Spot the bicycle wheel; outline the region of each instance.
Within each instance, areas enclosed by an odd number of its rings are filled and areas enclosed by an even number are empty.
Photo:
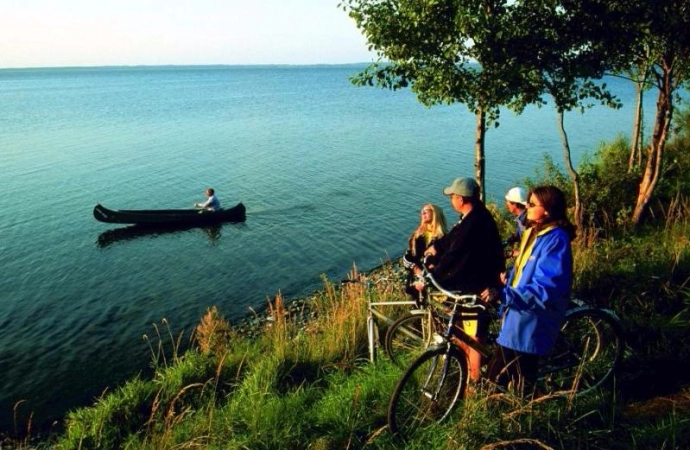
[[[431,341],[432,333],[429,324],[430,315],[428,311],[424,310],[414,310],[396,320],[388,329],[385,337],[384,346],[386,352],[392,362],[400,367],[406,367],[410,361],[418,356],[424,351]]]
[[[622,327],[615,316],[605,310],[586,306],[572,309],[568,311],[555,347],[551,354],[545,358],[540,369],[542,376],[542,387],[545,393],[583,395],[601,386],[611,378],[622,357],[624,343]]]
[[[378,339],[378,331],[376,322],[373,317],[369,316],[367,319],[367,326],[368,348],[370,362],[375,363],[377,355]]]
[[[412,362],[398,383],[391,398],[388,410],[388,422],[391,432],[404,436],[423,426],[442,421],[448,417],[459,400],[464,393],[467,380],[467,364],[465,355],[454,348],[439,347],[429,349]]]

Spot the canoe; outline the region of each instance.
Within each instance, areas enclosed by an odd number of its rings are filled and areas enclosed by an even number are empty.
[[[233,207],[216,211],[212,211],[196,209],[143,210],[111,210],[99,204],[94,207],[93,214],[96,220],[107,223],[132,224],[147,226],[165,227],[206,225],[227,222],[242,222],[246,220],[246,212],[245,207],[241,202]]]

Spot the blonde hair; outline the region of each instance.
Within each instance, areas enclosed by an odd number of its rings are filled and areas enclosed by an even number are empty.
[[[420,220],[420,224],[410,237],[410,248],[414,255],[414,245],[411,244],[416,238],[422,235],[426,235],[428,239],[427,244],[434,240],[444,236],[447,232],[447,227],[445,217],[442,209],[438,206],[431,203],[427,203],[422,206],[422,209],[429,207],[433,213],[432,221],[428,224],[424,223],[423,217]]]

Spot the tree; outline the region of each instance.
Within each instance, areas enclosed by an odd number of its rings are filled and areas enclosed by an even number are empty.
[[[513,29],[525,30],[522,35],[513,35],[511,43],[511,51],[518,62],[524,78],[521,95],[516,96],[509,106],[520,113],[528,103],[535,103],[540,106],[547,103],[546,95],[555,106],[557,117],[557,125],[562,145],[565,164],[573,185],[574,209],[574,219],[579,228],[583,226],[583,210],[580,198],[579,175],[573,165],[568,135],[564,126],[565,113],[574,110],[582,112],[595,101],[610,107],[620,107],[620,103],[606,88],[606,84],[600,82],[605,73],[623,53],[622,49],[627,45],[624,38],[625,9],[615,2],[602,0],[518,0],[515,4]]]
[[[645,8],[640,17],[641,34],[642,38],[637,46],[639,59],[648,54],[651,64],[651,80],[658,91],[653,129],[650,142],[646,149],[643,162],[644,166],[636,202],[631,219],[633,224],[639,225],[659,180],[664,160],[664,148],[668,138],[674,112],[677,91],[688,83],[690,56],[690,35],[687,31],[690,26],[690,0],[656,0],[652,2],[642,2]]]
[[[630,143],[630,154],[628,164],[628,171],[632,172],[635,167],[639,167],[642,163],[643,128],[644,106],[644,92],[651,88],[650,80],[652,65],[651,63],[652,59],[647,48],[644,52],[644,54],[639,56],[630,68],[626,71],[634,84],[636,89],[636,95],[635,116],[633,122],[633,128]]]
[[[352,79],[355,84],[381,87],[394,90],[408,87],[416,94],[419,101],[427,106],[456,103],[464,103],[476,115],[475,142],[475,176],[480,185],[483,198],[485,191],[485,135],[488,125],[498,126],[499,107],[508,103],[522,88],[522,79],[519,71],[515,69],[517,63],[510,51],[509,39],[511,34],[513,2],[505,0],[343,0],[340,5],[354,20],[368,41],[370,50],[376,51],[380,61],[371,65]]]
[[[518,113],[530,104],[545,105],[547,95],[555,105],[565,161],[573,183],[576,222],[582,227],[582,211],[579,195],[578,175],[573,166],[568,138],[564,124],[564,114],[575,109],[582,111],[596,102],[615,107],[620,105],[601,82],[603,74],[643,69],[638,84],[642,87],[649,67],[652,80],[659,91],[653,133],[643,161],[645,166],[632,219],[634,223],[639,223],[660,175],[664,145],[668,135],[674,108],[674,94],[687,79],[690,36],[686,31],[690,25],[689,0],[480,0],[342,0],[341,6],[349,13],[368,40],[370,49],[377,52],[380,60],[352,79],[355,84],[377,86],[391,89],[410,88],[424,105],[460,102],[476,114],[475,153],[475,173],[484,193],[484,138],[488,124],[498,125],[500,106],[508,105]],[[631,161],[635,158],[638,139],[641,133],[641,115],[633,132]]]

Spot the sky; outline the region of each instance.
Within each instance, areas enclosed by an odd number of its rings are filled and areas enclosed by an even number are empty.
[[[127,65],[281,64],[336,64],[374,61],[377,56],[367,50],[366,41],[352,19],[338,6],[339,0],[0,0],[0,68]]]

